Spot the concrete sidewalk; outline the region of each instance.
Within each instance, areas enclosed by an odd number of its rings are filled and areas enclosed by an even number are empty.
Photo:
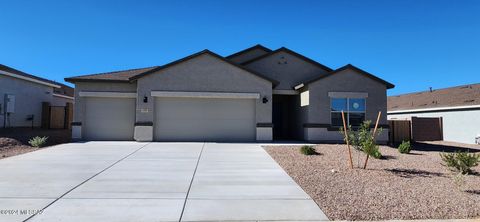
[[[286,221],[293,220],[298,221],[327,220],[327,218],[314,202],[258,144],[198,143],[147,143],[125,142],[89,142],[62,145],[39,151],[1,160],[0,165],[3,179],[0,183],[0,209],[9,210],[0,214],[0,221],[76,221],[244,221],[279,220]],[[37,210],[44,210],[33,215]]]

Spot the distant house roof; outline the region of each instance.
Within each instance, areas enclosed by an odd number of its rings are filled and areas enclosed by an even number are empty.
[[[274,84],[278,84],[278,81],[274,80],[263,75],[259,73],[237,64],[230,61],[219,55],[212,52],[208,50],[201,51],[162,66],[157,66],[145,68],[135,69],[120,71],[79,76],[75,77],[65,78],[65,81],[75,83],[73,82],[90,81],[99,81],[122,82],[127,82],[134,81],[144,76],[161,70],[191,59],[204,54],[208,54],[222,61],[251,73]]]
[[[59,83],[43,78],[30,74],[21,71],[5,65],[1,64],[0,65],[0,74],[11,75],[14,77],[20,78],[29,81],[50,86],[56,88],[61,88],[61,86]]]
[[[431,90],[400,95],[393,96],[389,96],[387,104],[388,111],[392,111],[409,110],[433,108],[448,107],[454,107],[480,105],[480,84],[472,84],[468,85],[465,85],[448,88]]]
[[[327,78],[335,74],[347,69],[351,69],[356,71],[361,74],[369,78],[384,84],[387,88],[388,89],[394,88],[394,85],[376,76],[357,67],[350,64],[348,64],[344,66],[332,71],[328,73],[306,81],[303,83],[299,83],[302,84],[307,85],[309,84],[317,81],[324,78]]]

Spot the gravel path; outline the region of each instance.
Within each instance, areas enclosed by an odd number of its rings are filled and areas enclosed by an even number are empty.
[[[300,154],[298,146],[271,146],[264,148],[307,193],[313,198],[331,220],[376,220],[399,219],[440,219],[463,218],[480,218],[480,174],[466,176],[466,183],[460,190],[453,181],[450,171],[441,165],[441,159],[438,151],[414,151],[410,154],[399,154],[396,149],[385,146],[380,147],[382,153],[386,158],[382,160],[370,159],[366,170],[360,169],[349,170],[347,149],[345,145],[328,145],[322,144],[315,147],[316,151],[321,155],[307,156]],[[355,166],[357,163],[357,152],[353,150]],[[473,169],[480,173],[480,165]],[[363,154],[358,162],[363,163]]]

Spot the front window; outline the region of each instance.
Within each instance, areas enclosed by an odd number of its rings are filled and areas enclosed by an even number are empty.
[[[365,120],[366,102],[365,98],[331,98],[331,126],[343,126],[342,116],[341,114],[342,110],[345,114],[345,116],[347,123],[347,125],[351,125],[353,127],[359,126]]]

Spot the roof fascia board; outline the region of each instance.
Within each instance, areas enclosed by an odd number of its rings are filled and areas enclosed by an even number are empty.
[[[53,84],[46,82],[35,79],[20,75],[8,72],[7,72],[0,70],[0,74],[1,74],[12,77],[28,81],[33,82],[35,83],[44,85],[56,88],[61,88],[61,86],[59,85]]]

